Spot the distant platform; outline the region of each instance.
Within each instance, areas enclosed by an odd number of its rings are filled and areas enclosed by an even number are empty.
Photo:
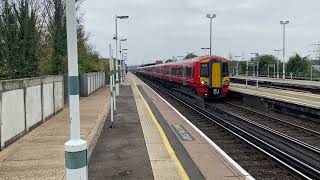
[[[295,80],[287,79],[283,80],[282,78],[276,79],[278,78],[271,78],[259,77],[258,79],[259,83],[264,83],[268,85],[280,85],[286,87],[284,86],[295,88],[302,88],[313,89],[317,90],[320,89],[320,81],[315,81],[299,80]],[[230,77],[232,82],[240,83],[245,83],[246,77],[247,76],[232,76]],[[256,77],[248,76],[247,79],[251,82],[256,82],[257,80],[257,78]]]
[[[270,111],[276,111],[284,113],[293,115],[300,116],[304,118],[308,117],[310,119],[314,119],[314,121],[319,121],[320,115],[320,95],[306,92],[293,91],[271,88],[266,88],[262,87],[256,88],[256,86],[252,86],[248,85],[247,87],[242,84],[231,83],[230,90],[230,96],[236,96],[240,95],[242,97],[242,101],[247,103],[249,105],[253,105],[257,106],[259,105],[264,107],[265,111],[269,112]]]

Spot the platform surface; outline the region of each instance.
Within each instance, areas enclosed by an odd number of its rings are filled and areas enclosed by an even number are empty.
[[[21,179],[26,180],[40,180],[47,179],[61,180],[65,178],[64,156],[64,143],[69,140],[69,110],[67,104],[64,110],[41,125],[2,151],[0,153],[0,179],[13,180]],[[80,99],[81,138],[87,140],[89,148],[88,149],[88,153],[90,154],[98,138],[97,136],[101,126],[105,120],[109,110],[108,98],[110,93],[106,88],[102,88],[90,96],[86,97]]]
[[[299,80],[290,79],[286,79],[284,80],[280,78],[279,79],[275,78],[271,78],[259,77],[258,80],[260,81],[276,83],[281,84],[289,84],[293,85],[302,86],[303,87],[308,86],[316,88],[320,88],[320,82],[318,81]],[[231,76],[231,79],[237,79],[244,80],[246,79],[246,76]],[[250,81],[256,81],[257,79],[256,77],[248,76],[247,79]]]
[[[120,87],[120,94],[117,98],[117,109],[114,121],[114,127],[110,128],[111,123],[109,114],[108,120],[105,124],[101,135],[96,146],[89,164],[89,180],[114,179],[128,180],[135,179],[147,179],[145,180],[153,179],[153,175],[143,134],[136,105],[130,84]]]
[[[262,87],[256,88],[256,86],[246,86],[242,84],[232,83],[231,82],[230,90],[244,94],[262,97],[275,100],[294,104],[307,107],[318,109],[320,109],[320,95],[310,93],[300,92],[285,90],[268,88],[264,88]]]

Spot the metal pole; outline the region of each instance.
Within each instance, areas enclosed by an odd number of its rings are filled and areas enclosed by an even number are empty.
[[[212,19],[214,18],[210,18],[210,57],[212,54]]]
[[[122,59],[121,50],[122,52],[121,45],[121,38],[119,42],[119,47],[120,51],[118,52],[120,52],[119,56],[120,54],[119,59],[120,62],[119,67],[119,71],[120,79],[121,85],[123,83],[123,79],[122,68]]]
[[[279,57],[280,55],[279,56],[280,51],[278,51],[277,62],[277,77],[279,80],[279,69],[280,69],[279,67],[280,63],[279,65],[280,61]]]
[[[313,78],[313,72],[312,59],[311,62],[311,75],[310,79],[312,82]]]
[[[248,81],[248,67],[249,61],[247,59],[246,64],[246,87],[247,89]]]
[[[253,69],[253,78],[255,75],[255,67],[256,66],[252,65]]]
[[[283,79],[284,81],[286,77],[285,76],[285,25],[286,25],[284,22],[283,27]]]
[[[116,61],[115,65],[116,75],[116,94],[118,97],[119,93],[119,76],[118,61],[118,41],[117,26],[117,18],[118,18],[116,14],[115,19],[115,39],[116,43],[115,41],[116,49],[116,57],[115,55]]]
[[[269,73],[270,65],[268,65],[268,78],[270,78]]]
[[[81,139],[80,138],[80,117],[79,94],[79,88],[78,65],[77,40],[76,23],[76,15],[75,0],[66,0],[66,8],[67,30],[67,36],[68,58],[68,87],[70,114],[70,140],[65,143],[65,157],[66,179],[69,180],[80,179],[84,180],[88,180],[87,167],[87,142]]]
[[[114,104],[115,106],[114,102],[113,97],[114,99],[114,87],[113,76],[114,72],[113,67],[114,67],[113,63],[113,59],[112,50],[111,43],[109,46],[109,52],[110,58],[109,62],[110,78],[110,89],[111,93],[110,100],[111,118],[111,127],[113,127],[114,119]]]
[[[256,83],[256,88],[258,88],[259,74],[259,55],[257,58],[257,75],[256,80],[257,78]]]
[[[274,73],[273,74],[275,79],[276,77],[276,72],[275,74],[276,69],[275,68],[275,64],[273,64]]]
[[[238,77],[239,73],[239,61],[237,59],[237,70],[236,74]]]

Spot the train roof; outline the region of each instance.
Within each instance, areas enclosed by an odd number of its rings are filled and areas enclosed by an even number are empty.
[[[148,66],[144,66],[141,68],[150,67],[156,67],[170,65],[175,65],[183,63],[190,63],[194,62],[203,61],[209,59],[215,59],[223,61],[223,60],[226,61],[226,59],[222,57],[216,56],[201,56],[203,57],[198,57],[187,59],[186,59],[175,61],[170,62],[166,63],[158,64],[153,64]]]

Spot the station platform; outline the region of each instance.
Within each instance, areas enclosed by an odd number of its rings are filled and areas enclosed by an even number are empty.
[[[248,85],[247,88],[244,84],[231,83],[230,90],[231,91],[254,96],[261,97],[278,101],[284,102],[301,106],[306,107],[313,108],[319,110],[320,108],[320,95],[309,93],[293,91],[277,89],[260,87],[256,88],[256,86],[252,86]]]
[[[89,179],[149,179],[162,180],[193,179],[197,180],[206,179],[253,179],[250,175],[238,165],[207,137],[184,117],[173,107],[131,73],[126,76],[126,84],[120,88],[120,95],[117,99],[117,109],[114,124],[114,129],[109,127],[110,123],[105,123],[103,130],[89,164]]]
[[[65,174],[64,143],[69,140],[69,107],[66,105],[63,111],[54,116],[26,135],[0,152],[0,180],[42,180],[44,179],[49,180],[61,180],[65,178]],[[109,110],[109,92],[108,88],[104,87],[88,97],[80,98],[81,138],[88,142],[88,158],[90,158],[101,131]]]
[[[258,79],[259,83],[265,83],[271,85],[279,85],[286,86],[294,88],[294,87],[301,88],[316,89],[316,90],[320,88],[320,81],[316,81],[300,80],[286,79],[284,80],[280,78],[280,79],[271,78],[259,77]],[[232,76],[230,77],[232,82],[240,81],[244,81],[246,80],[246,76]],[[257,78],[256,77],[248,76],[247,79],[252,82],[256,82]]]

